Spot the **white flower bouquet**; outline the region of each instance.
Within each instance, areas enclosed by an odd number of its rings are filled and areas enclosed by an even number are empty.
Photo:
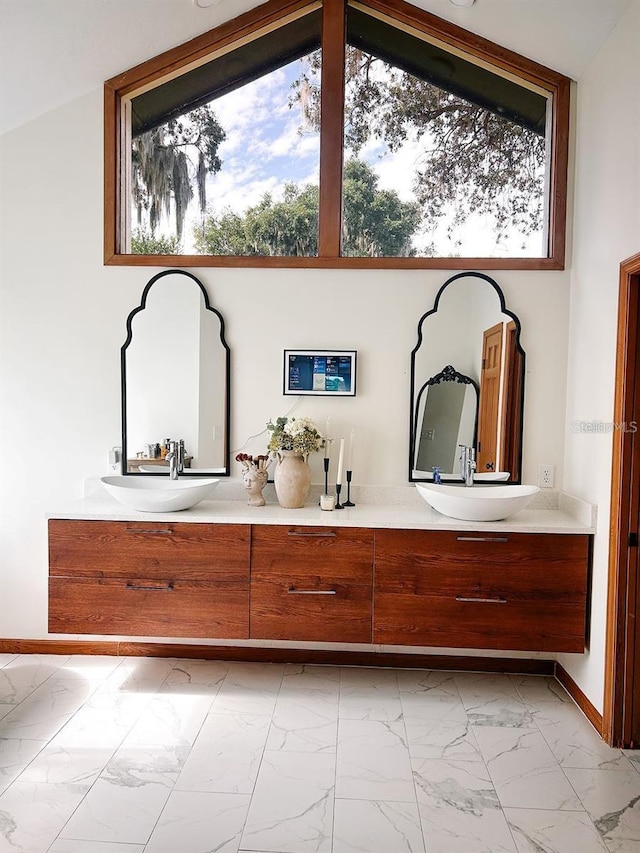
[[[275,422],[269,421],[267,427],[271,434],[267,450],[274,452],[281,451],[292,451],[300,453],[306,456],[310,453],[320,449],[323,439],[312,420],[305,417],[292,418],[278,417]]]

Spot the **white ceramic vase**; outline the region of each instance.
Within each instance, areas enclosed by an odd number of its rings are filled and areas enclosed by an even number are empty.
[[[278,460],[274,474],[274,484],[279,504],[284,508],[302,508],[305,504],[309,493],[311,481],[311,469],[304,454],[294,451],[281,450],[277,454]]]

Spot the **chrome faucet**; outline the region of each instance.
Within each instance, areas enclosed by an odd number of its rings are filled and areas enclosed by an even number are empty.
[[[169,450],[165,458],[169,465],[169,475],[172,480],[178,479],[178,476],[184,472],[185,449],[184,444],[184,440],[169,440]]]
[[[463,445],[459,445],[461,450],[460,457],[460,468],[461,476],[466,486],[472,486],[474,481],[474,476],[476,469],[476,455],[475,448]]]
[[[169,441],[169,451],[166,456],[166,460],[169,465],[169,475],[171,480],[177,480],[179,471],[178,470],[179,461],[178,444],[174,441]]]

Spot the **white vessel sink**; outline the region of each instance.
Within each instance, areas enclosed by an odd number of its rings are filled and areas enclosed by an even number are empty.
[[[497,521],[512,515],[525,507],[539,490],[537,486],[527,485],[479,486],[420,484],[416,483],[416,488],[427,503],[443,515],[453,518],[472,521]]]
[[[105,488],[114,498],[127,507],[140,511],[161,513],[178,511],[190,508],[211,495],[220,480],[209,478],[195,478],[172,480],[168,478],[148,478],[118,475],[102,477],[101,481]]]

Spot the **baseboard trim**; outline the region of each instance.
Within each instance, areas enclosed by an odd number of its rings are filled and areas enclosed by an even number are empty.
[[[415,654],[401,652],[301,649],[142,642],[138,641],[112,641],[0,639],[0,653],[42,654],[70,654],[165,657],[287,663],[303,663],[410,668],[544,675],[554,675],[556,664],[555,660],[454,655]]]
[[[52,640],[42,639],[38,640],[24,639],[0,639],[0,653],[17,654],[67,654],[106,655],[117,656],[119,653],[118,648],[120,644],[116,641],[64,640]]]
[[[582,711],[601,737],[604,737],[603,717],[560,663],[556,662],[554,675],[567,691],[576,704]]]

